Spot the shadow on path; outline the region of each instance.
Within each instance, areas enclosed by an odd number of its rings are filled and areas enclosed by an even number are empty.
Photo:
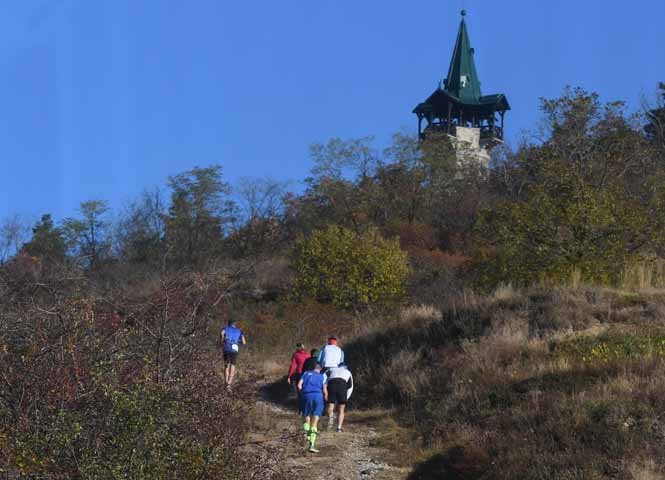
[[[287,383],[286,377],[282,377],[276,381],[262,385],[259,388],[260,397],[265,401],[273,404],[285,410],[296,412],[296,399],[293,391],[293,387]]]
[[[435,455],[428,460],[422,463],[408,476],[406,480],[470,480],[486,478],[486,473],[488,469],[490,460],[485,454],[473,448],[466,449],[462,447],[453,447],[448,452]]]

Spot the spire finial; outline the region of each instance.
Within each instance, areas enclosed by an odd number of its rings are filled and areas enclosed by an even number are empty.
[[[461,11],[461,15],[462,17],[466,16],[467,13],[465,9],[462,9]]]

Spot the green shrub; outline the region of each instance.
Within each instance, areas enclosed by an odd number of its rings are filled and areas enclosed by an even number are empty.
[[[479,283],[486,286],[504,283],[527,285],[544,280],[559,284],[566,283],[576,271],[583,280],[606,285],[618,285],[623,279],[625,266],[640,259],[641,250],[635,247],[651,235],[652,205],[641,205],[633,201],[619,187],[599,190],[567,173],[563,167],[554,163],[547,165],[548,172],[557,180],[532,188],[524,200],[498,202],[490,209],[483,211],[476,226],[478,248],[475,255]]]
[[[296,272],[295,295],[314,298],[323,303],[330,303],[343,308],[357,308],[377,303],[391,302],[399,298],[404,294],[406,281],[409,273],[406,254],[401,250],[397,239],[385,239],[374,229],[361,234],[357,234],[340,226],[330,226],[324,230],[316,230],[308,237],[299,237],[295,245],[294,260],[293,265]]]
[[[578,337],[560,346],[561,354],[580,359],[584,362],[591,362],[598,361],[605,362],[656,355],[665,357],[665,331],[659,330],[632,332],[607,332],[597,336],[588,336]]]
[[[493,179],[504,193],[479,214],[475,226],[477,282],[485,287],[505,283],[529,285],[535,282],[565,284],[572,276],[584,282],[615,286],[622,284],[625,267],[661,254],[665,221],[665,191],[661,169],[651,147],[626,111],[623,102],[601,103],[597,94],[568,88],[560,99],[542,100],[541,107],[548,134],[542,143],[524,146],[497,170]]]

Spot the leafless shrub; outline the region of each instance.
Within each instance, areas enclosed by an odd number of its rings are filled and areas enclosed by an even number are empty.
[[[69,270],[43,272],[17,259],[0,270],[0,359],[3,387],[0,393],[0,466],[18,474],[52,475],[68,477],[108,478],[117,474],[129,478],[249,478],[260,473],[261,466],[236,454],[246,429],[251,403],[245,401],[253,392],[242,389],[232,395],[227,392],[220,376],[215,373],[214,335],[209,332],[222,298],[235,283],[234,272],[219,268],[200,273],[186,272],[164,277],[140,289],[101,290],[83,276]]]

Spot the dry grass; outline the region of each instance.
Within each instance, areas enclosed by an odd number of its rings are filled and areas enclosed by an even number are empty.
[[[511,284],[500,284],[495,290],[492,295],[493,299],[498,301],[503,300],[509,300],[515,298],[517,292],[513,288]]]
[[[665,288],[665,261],[661,259],[652,259],[654,260],[636,263],[626,267],[622,284],[623,289],[639,291],[646,291],[661,290]]]
[[[261,358],[258,365],[258,372],[262,375],[271,379],[286,375],[290,359],[285,354],[278,359],[273,356]]]
[[[424,363],[424,355],[422,351],[410,351],[406,350],[400,352],[388,361],[383,370],[385,376],[386,388],[393,390],[396,394],[396,399],[399,403],[408,402],[413,402],[419,395],[422,390],[427,388],[430,383],[429,372],[422,367]]]
[[[653,460],[648,459],[642,462],[631,465],[627,468],[632,480],[661,480],[665,477],[665,472],[662,468],[658,467]]]
[[[281,289],[288,288],[292,283],[293,272],[290,268],[290,262],[288,258],[282,257],[270,257],[261,261],[257,262],[254,268],[255,283],[259,288],[270,289]]]
[[[539,479],[544,478],[607,478],[606,471],[617,472],[617,478],[656,478],[665,462],[660,447],[660,413],[665,407],[665,363],[657,356],[588,362],[568,347],[579,339],[589,339],[591,345],[596,338],[665,327],[665,293],[654,290],[643,291],[596,288],[580,284],[576,287],[540,287],[523,291],[504,285],[487,297],[466,290],[442,299],[439,304],[413,304],[391,315],[384,313],[344,314],[320,305],[277,305],[253,314],[253,335],[269,339],[267,345],[282,344],[280,351],[268,347],[256,356],[257,368],[271,379],[284,375],[292,345],[298,340],[317,347],[330,332],[340,335],[358,387],[353,406],[398,412],[381,421],[379,442],[393,451],[390,461],[398,465],[419,464],[418,476],[429,469],[441,478]]]
[[[380,422],[375,427],[379,434],[375,441],[375,446],[385,448],[388,453],[388,457],[384,460],[392,465],[403,467],[409,467],[417,463],[425,462],[429,456],[437,452],[433,449],[424,447],[422,440],[412,429],[406,427],[391,414],[382,413]],[[353,422],[358,421],[353,416]]]
[[[538,288],[521,292],[505,285],[486,298],[467,292],[449,299],[438,308],[420,305],[404,309],[396,320],[352,342],[346,353],[357,365],[358,399],[365,405],[401,406],[397,426],[391,427],[393,443],[409,443],[406,456],[417,462],[430,455],[431,460],[422,464],[413,478],[483,478],[504,479],[578,478],[582,479],[607,478],[607,472],[615,472],[611,478],[663,478],[662,423],[660,414],[665,408],[665,361],[657,354],[638,349],[632,356],[630,339],[639,337],[644,328],[665,330],[665,296],[659,292],[637,292],[594,288],[581,285],[577,288]],[[628,338],[622,347],[628,356],[595,357],[576,345],[589,345],[609,335],[614,339]]]
[[[424,305],[412,305],[404,308],[399,314],[400,321],[405,323],[420,324],[433,321],[439,319],[441,316],[441,312],[435,307],[431,305]]]

